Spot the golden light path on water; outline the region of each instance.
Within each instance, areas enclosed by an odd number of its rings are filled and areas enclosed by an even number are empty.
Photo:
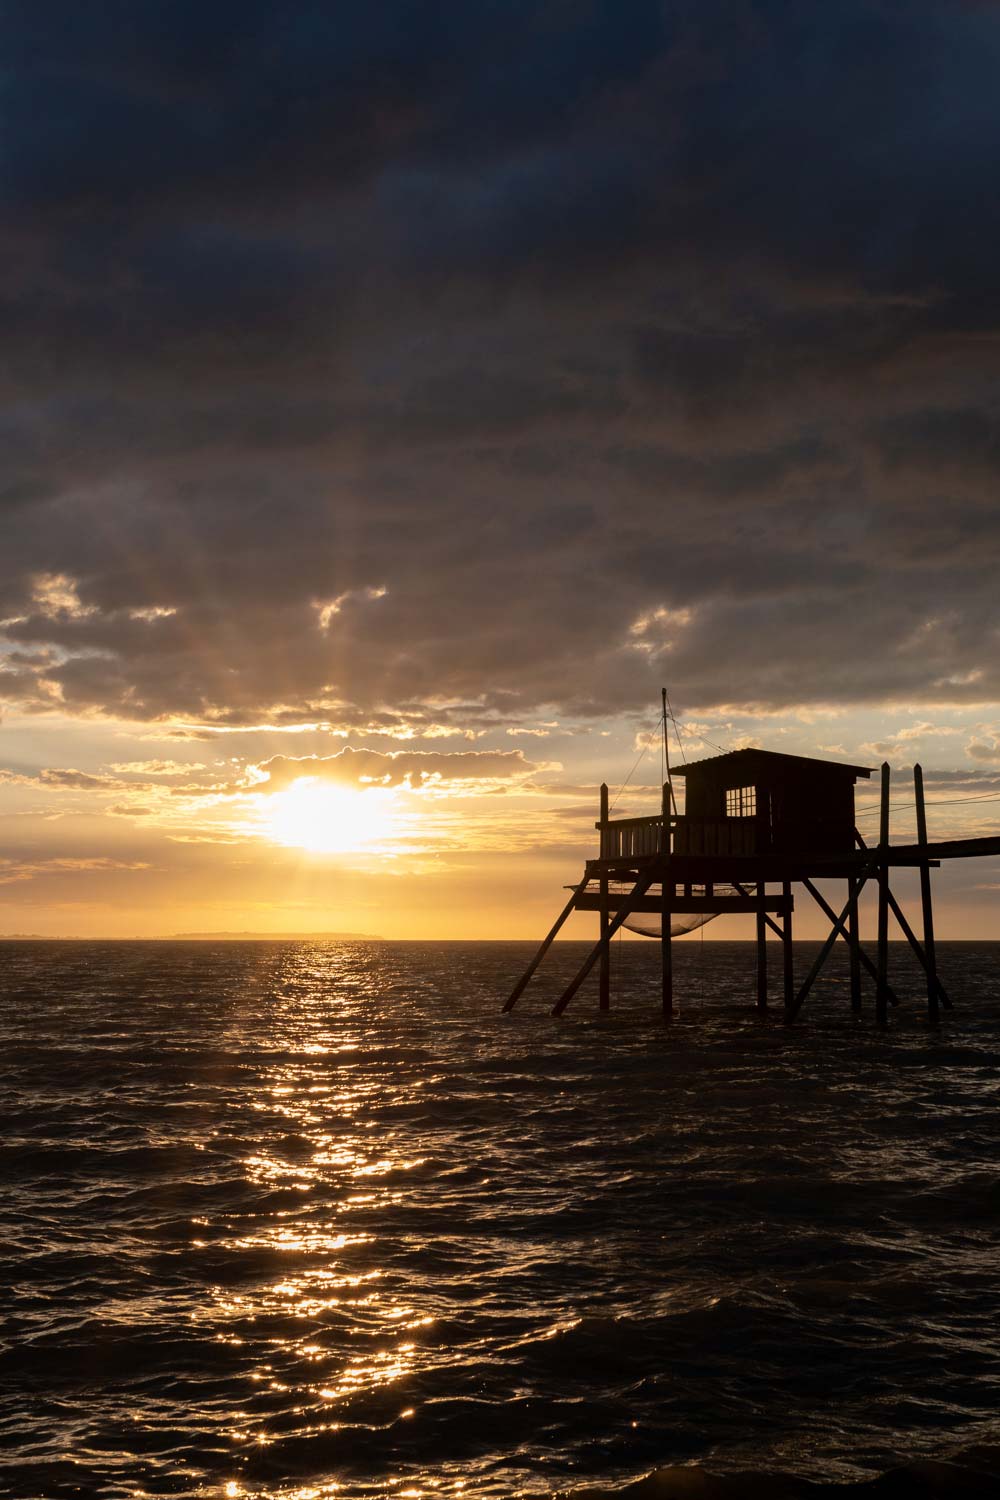
[[[344,1229],[344,1221],[361,1212],[368,1220],[391,1216],[405,1200],[404,1176],[425,1164],[423,1157],[411,1155],[404,1131],[373,1131],[365,1110],[372,1104],[401,1110],[419,1101],[424,1083],[382,1073],[375,1081],[367,1064],[356,1073],[350,1064],[366,1047],[361,1034],[322,1042],[324,1001],[315,981],[328,985],[336,979],[328,960],[310,977],[269,1038],[283,1056],[261,1079],[249,1107],[272,1122],[273,1145],[242,1156],[240,1165],[253,1192],[294,1192],[337,1204],[338,1216],[315,1221],[285,1209],[226,1243],[232,1253],[260,1253],[296,1264],[247,1292],[219,1287],[196,1320],[210,1324],[219,1343],[240,1346],[246,1326],[263,1329],[269,1356],[247,1375],[250,1385],[275,1394],[294,1421],[296,1437],[304,1441],[339,1432],[352,1398],[369,1399],[381,1390],[391,1400],[391,1387],[420,1370],[421,1348],[414,1335],[436,1322],[411,1300],[385,1289],[385,1269],[378,1264],[378,1236]],[[265,1448],[275,1436],[246,1409],[233,1411],[224,1432],[234,1446]],[[424,1478],[419,1486],[389,1477],[390,1493],[410,1497],[464,1491],[467,1481]],[[321,1500],[344,1488],[337,1480],[280,1489],[282,1500]],[[225,1495],[243,1500],[275,1493],[271,1488],[233,1478],[226,1482]],[[417,1418],[416,1407],[401,1404],[396,1412],[386,1409],[386,1427]],[[281,1379],[277,1371],[291,1363],[297,1374],[292,1382]],[[326,807],[349,806],[352,799],[335,795]],[[298,991],[303,978],[293,960],[292,986]],[[315,808],[313,787],[300,808]],[[354,994],[355,1004],[378,997]]]
[[[404,1124],[408,1113],[422,1114],[435,1073],[414,1075],[405,1049],[386,1048],[382,1064],[366,1023],[387,999],[373,976],[358,976],[355,962],[328,949],[317,963],[289,954],[265,1042],[277,1059],[259,1073],[252,1096],[238,1106],[260,1117],[255,1147],[239,1157],[239,1167],[258,1211],[223,1243],[230,1254],[272,1263],[274,1271],[245,1289],[220,1284],[194,1320],[207,1322],[216,1341],[239,1349],[250,1331],[258,1357],[244,1375],[250,1400],[230,1412],[221,1430],[239,1455],[254,1452],[253,1477],[227,1479],[225,1494],[235,1500],[329,1500],[346,1486],[326,1476],[297,1485],[284,1474],[263,1482],[260,1471],[270,1445],[319,1444],[355,1429],[359,1419],[369,1435],[383,1434],[387,1446],[405,1448],[400,1429],[423,1418],[409,1393],[422,1372],[445,1368],[452,1359],[433,1339],[437,1317],[428,1310],[428,1287],[408,1273],[405,1291],[391,1271],[385,1235],[353,1225],[396,1225],[421,1197],[414,1180],[428,1161],[414,1146],[420,1135]],[[372,1493],[405,1496],[460,1495],[470,1484],[446,1464],[441,1478],[431,1472],[387,1474]],[[528,1341],[533,1347],[574,1330],[580,1319],[559,1314],[535,1327]],[[722,1299],[710,1281],[696,1295],[708,1314]],[[274,1197],[299,1199],[301,1209],[276,1206]],[[411,1240],[407,1253],[420,1264],[422,1245]],[[518,1347],[494,1337],[494,1351]],[[667,1306],[677,1290],[664,1289],[660,1295]],[[468,1350],[454,1357],[456,1367],[467,1360]],[[561,1184],[551,1184],[556,1200],[562,1196]]]

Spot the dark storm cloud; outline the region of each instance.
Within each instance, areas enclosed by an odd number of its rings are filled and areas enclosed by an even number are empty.
[[[8,6],[3,130],[1,502],[10,519],[0,571],[0,611],[10,648],[0,687],[25,703],[232,727],[268,722],[491,724],[551,703],[579,715],[636,708],[668,677],[678,706],[830,700],[991,700],[999,697],[996,503],[1000,110],[1000,10],[957,3],[570,3],[453,4]]]

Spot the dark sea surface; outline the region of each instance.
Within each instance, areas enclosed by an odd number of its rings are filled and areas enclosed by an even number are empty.
[[[941,944],[940,965],[956,1006],[937,1031],[923,1020],[919,978],[903,950],[892,951],[903,1002],[886,1033],[849,1015],[843,969],[834,965],[792,1029],[752,1011],[753,949],[692,938],[676,944],[681,1017],[668,1030],[658,1017],[657,945],[627,942],[616,949],[613,1014],[600,1018],[589,986],[559,1022],[547,1010],[586,949],[560,944],[512,1017],[498,1008],[531,952],[531,944],[7,943],[0,945],[0,1301],[0,1494],[20,1497],[169,1495],[246,1497],[495,1496],[617,1490],[638,1496],[800,1495],[804,1478],[830,1487],[912,1465],[874,1487],[877,1494],[1000,1493],[1000,1479],[967,1479],[938,1460],[1000,1475],[1000,944]],[[803,972],[815,948],[799,944],[795,964]]]

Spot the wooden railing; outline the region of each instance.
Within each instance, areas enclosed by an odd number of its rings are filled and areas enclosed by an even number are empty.
[[[615,820],[598,826],[600,830],[600,859],[638,858],[663,852],[664,820],[661,815],[656,816]]]
[[[682,816],[669,819],[670,851],[676,854],[718,856],[750,856],[760,851],[758,820],[753,817],[711,820],[693,819]],[[621,819],[596,825],[600,833],[600,858],[606,860],[641,858],[668,851],[664,841],[664,819],[662,815],[648,817]]]

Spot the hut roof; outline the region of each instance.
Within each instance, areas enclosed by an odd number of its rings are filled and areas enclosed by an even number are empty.
[[[684,776],[691,772],[710,767],[726,773],[731,770],[745,770],[749,776],[756,770],[780,771],[782,765],[790,768],[810,766],[830,772],[857,777],[869,778],[873,774],[872,769],[840,762],[769,751],[756,748],[745,748],[671,768],[672,776]]]

